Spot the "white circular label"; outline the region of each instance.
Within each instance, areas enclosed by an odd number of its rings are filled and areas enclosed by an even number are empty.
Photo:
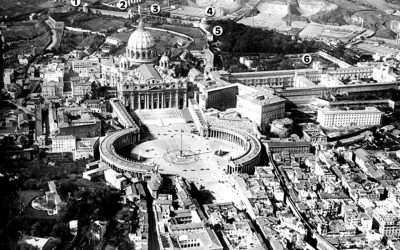
[[[216,11],[214,7],[210,6],[208,7],[207,7],[205,11],[207,16],[211,17],[215,15],[216,13]]]
[[[127,9],[128,5],[128,4],[127,0],[120,0],[117,5],[118,8],[122,10],[123,10]]]
[[[213,29],[213,33],[215,36],[219,36],[222,35],[223,31],[223,28],[220,26],[215,26]]]
[[[81,0],[71,0],[71,5],[75,7],[77,7],[81,5]]]
[[[159,4],[152,4],[150,8],[151,13],[154,14],[159,14],[161,12],[161,8]]]
[[[311,63],[313,59],[311,55],[310,54],[306,54],[302,56],[302,62],[307,65]]]

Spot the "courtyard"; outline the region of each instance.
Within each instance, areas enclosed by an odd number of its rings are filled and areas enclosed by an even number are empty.
[[[216,202],[227,202],[231,201],[238,202],[238,199],[234,192],[232,185],[227,180],[226,167],[230,158],[243,153],[243,149],[235,144],[219,139],[203,137],[193,133],[194,123],[187,123],[183,117],[180,110],[174,109],[166,109],[162,110],[141,110],[136,112],[142,123],[146,125],[149,133],[142,135],[141,142],[132,149],[130,157],[134,160],[149,163],[156,163],[159,167],[158,171],[163,174],[171,174],[181,176],[187,180],[195,183],[198,188],[202,186],[211,192]]]

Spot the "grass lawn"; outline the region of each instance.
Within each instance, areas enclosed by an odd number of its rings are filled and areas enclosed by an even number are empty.
[[[37,158],[31,161],[16,161],[12,163],[11,168],[24,180],[33,179],[40,183],[41,188],[47,188],[47,181],[54,180],[59,180],[64,179],[78,175],[81,176],[85,168],[87,161],[73,161],[66,158],[61,158],[61,159],[54,164],[54,166],[49,165],[44,161],[37,159]]]
[[[105,31],[109,29],[116,29],[124,27],[124,23],[128,21],[127,20],[121,19],[112,18],[104,17],[100,17],[95,18],[86,22],[85,21],[85,26],[87,26],[90,30],[95,31]]]
[[[203,49],[203,47],[207,45],[207,41],[205,35],[197,28],[188,27],[184,26],[180,26],[164,24],[158,27],[161,28],[181,33],[189,36],[194,39],[194,44],[190,45],[190,49]]]
[[[74,32],[69,31],[65,31],[62,38],[60,47],[61,49],[61,53],[67,53],[77,48],[83,47],[82,48],[90,47],[94,44],[96,44],[100,45],[105,39],[104,37],[96,35],[90,35]]]
[[[37,190],[25,190],[23,191],[18,191],[18,195],[21,202],[24,208],[24,210],[31,206],[31,201],[35,198],[39,196],[41,196],[45,194],[41,191]]]
[[[25,21],[27,22],[21,22],[10,25],[3,33],[6,41],[8,42],[12,41],[16,41],[26,39],[34,39],[43,35],[49,32],[50,32],[50,28],[43,22],[29,21]]]
[[[55,5],[54,1],[44,0],[18,0],[14,1],[10,0],[0,0],[0,16],[3,15],[7,15],[11,16],[16,15],[27,13],[32,13],[38,10],[50,7]]]

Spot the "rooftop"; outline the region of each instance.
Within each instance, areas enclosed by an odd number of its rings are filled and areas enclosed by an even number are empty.
[[[345,114],[343,113],[349,114],[353,113],[354,114],[361,114],[366,113],[364,114],[373,113],[384,114],[376,108],[374,107],[367,107],[363,110],[336,110],[324,108],[317,110],[320,112],[324,114]]]
[[[71,135],[60,135],[53,137],[53,140],[75,140],[75,136]]]
[[[43,249],[43,248],[51,238],[44,238],[29,236],[23,236],[21,240],[19,242],[20,244],[24,243],[34,247],[34,248]]]
[[[252,102],[254,104],[264,105],[269,104],[273,104],[283,102],[286,100],[278,96],[272,95],[269,93],[263,93],[257,92],[259,93],[255,93],[247,95],[239,95],[238,98]]]
[[[155,68],[154,68],[153,64],[141,64],[137,69],[139,72],[143,80],[146,81],[152,79],[162,80],[161,76],[159,74]]]

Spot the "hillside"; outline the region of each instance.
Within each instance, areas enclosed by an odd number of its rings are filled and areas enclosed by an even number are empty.
[[[327,10],[328,11],[321,11],[314,15],[310,16],[310,20],[317,23],[332,25],[345,25],[350,23],[351,15],[351,13],[347,10],[337,6],[335,8]]]
[[[294,54],[317,51],[319,44],[313,41],[306,41],[300,42],[297,40],[292,38],[292,36],[284,35],[273,30],[263,30],[258,28],[254,28],[241,24],[236,23],[233,21],[227,21],[215,20],[210,22],[210,26],[219,25],[223,28],[224,32],[221,36],[217,37],[215,42],[211,46],[211,50],[218,55],[220,54],[222,58],[222,61],[215,61],[216,65],[223,67],[230,72],[239,72],[248,71],[247,67],[239,63],[239,57],[243,55],[262,55],[277,59],[276,65],[260,65],[265,67],[264,69],[274,70],[285,69],[290,69],[290,65],[287,61],[283,60],[283,55],[288,54]],[[217,59],[221,57],[216,56]]]
[[[247,0],[196,0],[196,4],[203,7],[212,6],[228,10],[229,12],[237,10],[241,8],[242,8],[242,6],[246,4]]]
[[[214,20],[210,22],[210,28],[216,25],[220,25],[224,31],[223,35],[217,38],[222,45],[221,48],[223,52],[238,53],[251,53],[292,54],[315,51],[315,43],[305,41],[301,43],[294,39],[290,36],[281,34],[272,30],[264,30],[257,28],[253,28],[230,21]]]

